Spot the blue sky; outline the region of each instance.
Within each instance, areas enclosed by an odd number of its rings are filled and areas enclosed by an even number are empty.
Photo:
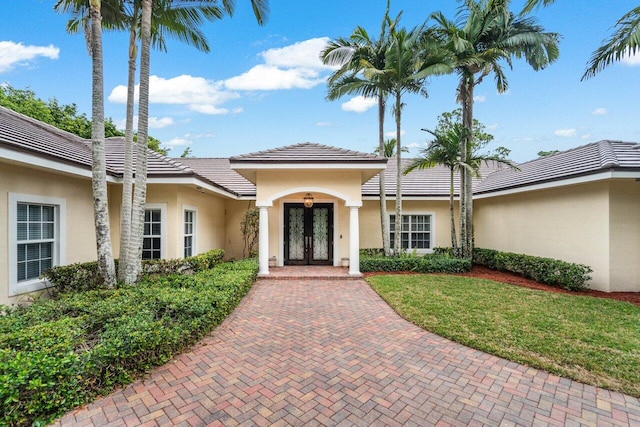
[[[271,10],[265,27],[258,26],[252,14],[249,0],[237,0],[235,16],[203,26],[213,50],[208,55],[170,39],[167,53],[153,51],[151,61],[151,133],[178,157],[188,146],[197,157],[224,157],[302,142],[314,142],[369,152],[377,145],[377,112],[373,103],[349,97],[327,102],[325,80],[332,70],[322,66],[316,55],[329,39],[350,35],[358,24],[377,37],[386,0],[362,0],[311,2],[295,0],[271,0]],[[560,59],[544,71],[533,72],[524,61],[515,61],[513,70],[507,70],[509,93],[498,95],[492,78],[487,78],[476,90],[475,116],[496,137],[490,148],[502,145],[512,150],[511,157],[519,163],[536,157],[537,151],[570,148],[603,139],[640,141],[640,84],[640,60],[612,65],[594,78],[581,82],[580,78],[593,51],[610,35],[617,19],[637,5],[637,0],[589,1],[557,0],[554,5],[533,13],[546,30],[561,33]],[[53,13],[54,0],[25,0],[4,3],[0,28],[0,82],[22,89],[30,88],[41,98],[77,104],[80,110],[90,116],[91,94],[91,64],[82,34],[70,35],[65,32],[66,16]],[[414,156],[429,138],[422,128],[434,128],[439,114],[456,109],[454,75],[432,78],[428,83],[429,99],[407,95],[403,115],[403,144],[411,147]],[[127,36],[122,33],[104,33],[105,113],[118,123],[125,123],[124,87],[127,74]],[[423,23],[432,12],[439,10],[452,19],[459,4],[452,0],[392,0],[392,15],[403,10],[402,25],[409,27]],[[390,112],[385,125],[389,133],[396,129]],[[513,1],[513,10],[519,11],[523,1]]]

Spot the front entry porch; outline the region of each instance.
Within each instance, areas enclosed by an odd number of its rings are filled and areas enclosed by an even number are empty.
[[[303,266],[291,265],[287,265],[282,267],[273,267],[269,269],[269,274],[264,276],[260,276],[261,279],[270,280],[320,280],[324,281],[331,280],[360,280],[361,276],[353,276],[349,274],[349,267],[320,266],[308,265]]]

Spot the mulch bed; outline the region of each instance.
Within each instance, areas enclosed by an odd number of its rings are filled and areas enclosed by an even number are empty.
[[[528,288],[552,292],[612,299],[629,302],[636,305],[640,306],[640,292],[611,292],[611,293],[594,290],[577,291],[569,291],[540,283],[513,273],[492,270],[482,266],[474,265],[471,272],[458,274],[456,275],[486,279],[507,283]],[[375,275],[380,273],[365,273],[365,276]],[[406,274],[415,274],[413,273],[403,273]]]

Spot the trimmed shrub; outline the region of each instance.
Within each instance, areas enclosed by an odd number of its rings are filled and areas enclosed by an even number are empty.
[[[84,292],[71,292],[60,294],[58,300],[39,300],[27,307],[5,308],[5,315],[0,317],[0,425],[44,425],[73,408],[87,403],[96,396],[128,383],[153,367],[164,363],[208,333],[231,312],[250,288],[256,277],[258,269],[256,259],[220,264],[213,268],[190,275],[148,276],[136,286],[125,286],[112,290],[97,289]]]
[[[97,262],[78,263],[62,266],[57,266],[43,273],[42,277],[46,278],[53,286],[50,291],[54,297],[60,293],[71,292],[79,292],[98,289],[102,288],[102,280],[98,272]],[[224,249],[214,249],[202,254],[186,258],[173,259],[143,260],[142,265],[143,269],[142,278],[152,275],[191,274],[212,268],[221,262],[224,256]],[[116,269],[118,264],[116,259]]]
[[[359,252],[361,257],[369,257],[384,256],[384,248],[361,248]]]
[[[592,269],[587,265],[572,263],[554,259],[507,252],[501,252],[496,250],[476,248],[473,255],[473,260],[476,264],[483,265],[491,269],[515,273],[542,283],[572,291],[578,291],[586,288],[586,284],[591,278]]]
[[[423,273],[459,273],[471,271],[471,262],[468,260],[429,254],[421,257],[415,256],[381,257],[383,256],[371,257],[362,257],[360,260],[360,272],[401,272],[405,271]]]

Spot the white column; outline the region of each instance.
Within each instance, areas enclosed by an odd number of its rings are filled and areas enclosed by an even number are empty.
[[[260,206],[259,209],[259,269],[258,276],[265,276],[269,274],[269,235],[268,231],[269,227],[268,210],[268,206]]]
[[[359,269],[359,206],[350,206],[350,217],[349,228],[350,226],[349,235],[350,239],[349,244],[349,276],[361,276]]]

